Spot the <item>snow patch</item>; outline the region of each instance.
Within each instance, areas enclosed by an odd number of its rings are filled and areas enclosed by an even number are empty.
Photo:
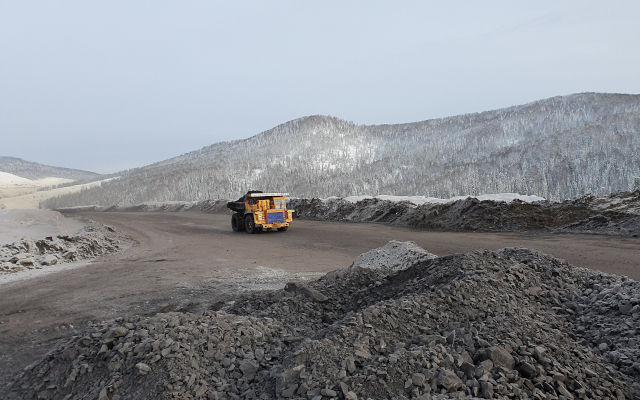
[[[41,179],[33,180],[33,183],[38,186],[44,187],[53,186],[70,183],[76,181],[73,179],[62,178],[56,177],[46,177]]]
[[[33,181],[29,179],[20,177],[9,173],[0,171],[0,185],[5,186],[30,186],[35,185]]]
[[[10,173],[0,171],[0,186],[10,187],[13,186],[29,186],[42,187],[53,186],[61,184],[69,183],[75,181],[72,179],[63,178],[55,177],[47,177],[39,179],[33,180],[26,178],[21,177]]]

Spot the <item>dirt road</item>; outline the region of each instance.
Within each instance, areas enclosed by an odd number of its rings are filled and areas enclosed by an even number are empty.
[[[35,278],[0,285],[0,388],[18,370],[39,357],[57,342],[79,331],[91,320],[102,320],[130,314],[148,314],[171,310],[197,311],[210,308],[218,308],[240,290],[276,287],[291,279],[315,277],[324,272],[349,265],[358,254],[392,240],[411,240],[435,254],[442,255],[479,249],[496,249],[509,246],[520,246],[538,249],[578,265],[640,279],[640,240],[586,235],[544,235],[425,232],[372,224],[342,224],[296,220],[289,232],[252,235],[231,232],[229,215],[187,213],[79,213],[72,216],[86,217],[114,226],[136,240],[137,244],[122,253],[104,257],[85,267],[67,270]]]

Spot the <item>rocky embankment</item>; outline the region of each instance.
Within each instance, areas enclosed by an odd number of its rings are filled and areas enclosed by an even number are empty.
[[[466,398],[560,399],[619,399],[640,397],[640,282],[571,266],[561,260],[528,249],[510,248],[495,252],[483,251],[438,258],[411,243],[393,242],[364,254],[350,268],[334,271],[311,283],[289,282],[284,289],[240,295],[221,310],[202,314],[172,313],[118,319],[94,325],[19,374],[3,398],[12,399],[199,399],[423,399]]]
[[[75,234],[52,235],[38,240],[24,239],[0,246],[0,275],[16,273],[27,270],[47,268],[61,263],[84,260],[107,254],[119,250],[125,238],[119,234],[111,227],[95,223],[90,223]]]
[[[75,212],[89,211],[110,212],[186,212],[191,211],[195,212],[216,213],[232,213],[227,207],[228,200],[205,200],[203,201],[180,201],[158,202],[149,202],[132,205],[126,205],[98,206],[97,205],[62,208],[65,214],[72,214]]]
[[[526,202],[515,200],[510,202],[469,198],[443,203],[432,203],[416,204],[410,201],[392,201],[375,198],[364,199],[356,202],[338,198],[322,199],[291,199],[289,206],[296,210],[297,217],[306,219],[348,222],[367,222],[382,223],[415,228],[448,231],[484,231],[507,232],[542,231],[606,234],[637,237],[640,233],[640,190],[633,192],[624,192],[601,198],[587,196],[561,202],[540,201]]]

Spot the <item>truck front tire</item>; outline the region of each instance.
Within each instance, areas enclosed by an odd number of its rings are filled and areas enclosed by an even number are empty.
[[[235,213],[232,215],[231,222],[232,228],[234,232],[240,232],[244,230],[244,222],[241,215],[239,213]]]
[[[253,214],[247,214],[245,217],[244,225],[246,233],[252,234],[257,233],[257,231],[255,223]]]

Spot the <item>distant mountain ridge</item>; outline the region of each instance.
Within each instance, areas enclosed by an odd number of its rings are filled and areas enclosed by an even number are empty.
[[[63,178],[77,180],[87,180],[99,177],[99,174],[87,171],[67,168],[56,167],[28,161],[16,157],[0,156],[0,171],[12,174],[20,177],[34,180],[51,177]]]
[[[184,155],[118,174],[121,178],[93,189],[50,200],[48,206],[135,204],[148,201],[196,200],[238,197],[248,189],[287,191],[298,197],[318,197],[385,194],[442,197],[509,192],[537,195],[557,200],[589,193],[600,194],[632,189],[634,177],[640,176],[640,95],[582,93],[551,98],[504,109],[403,124],[381,125],[358,125],[332,117],[312,116],[290,121],[248,139],[218,143]]]

